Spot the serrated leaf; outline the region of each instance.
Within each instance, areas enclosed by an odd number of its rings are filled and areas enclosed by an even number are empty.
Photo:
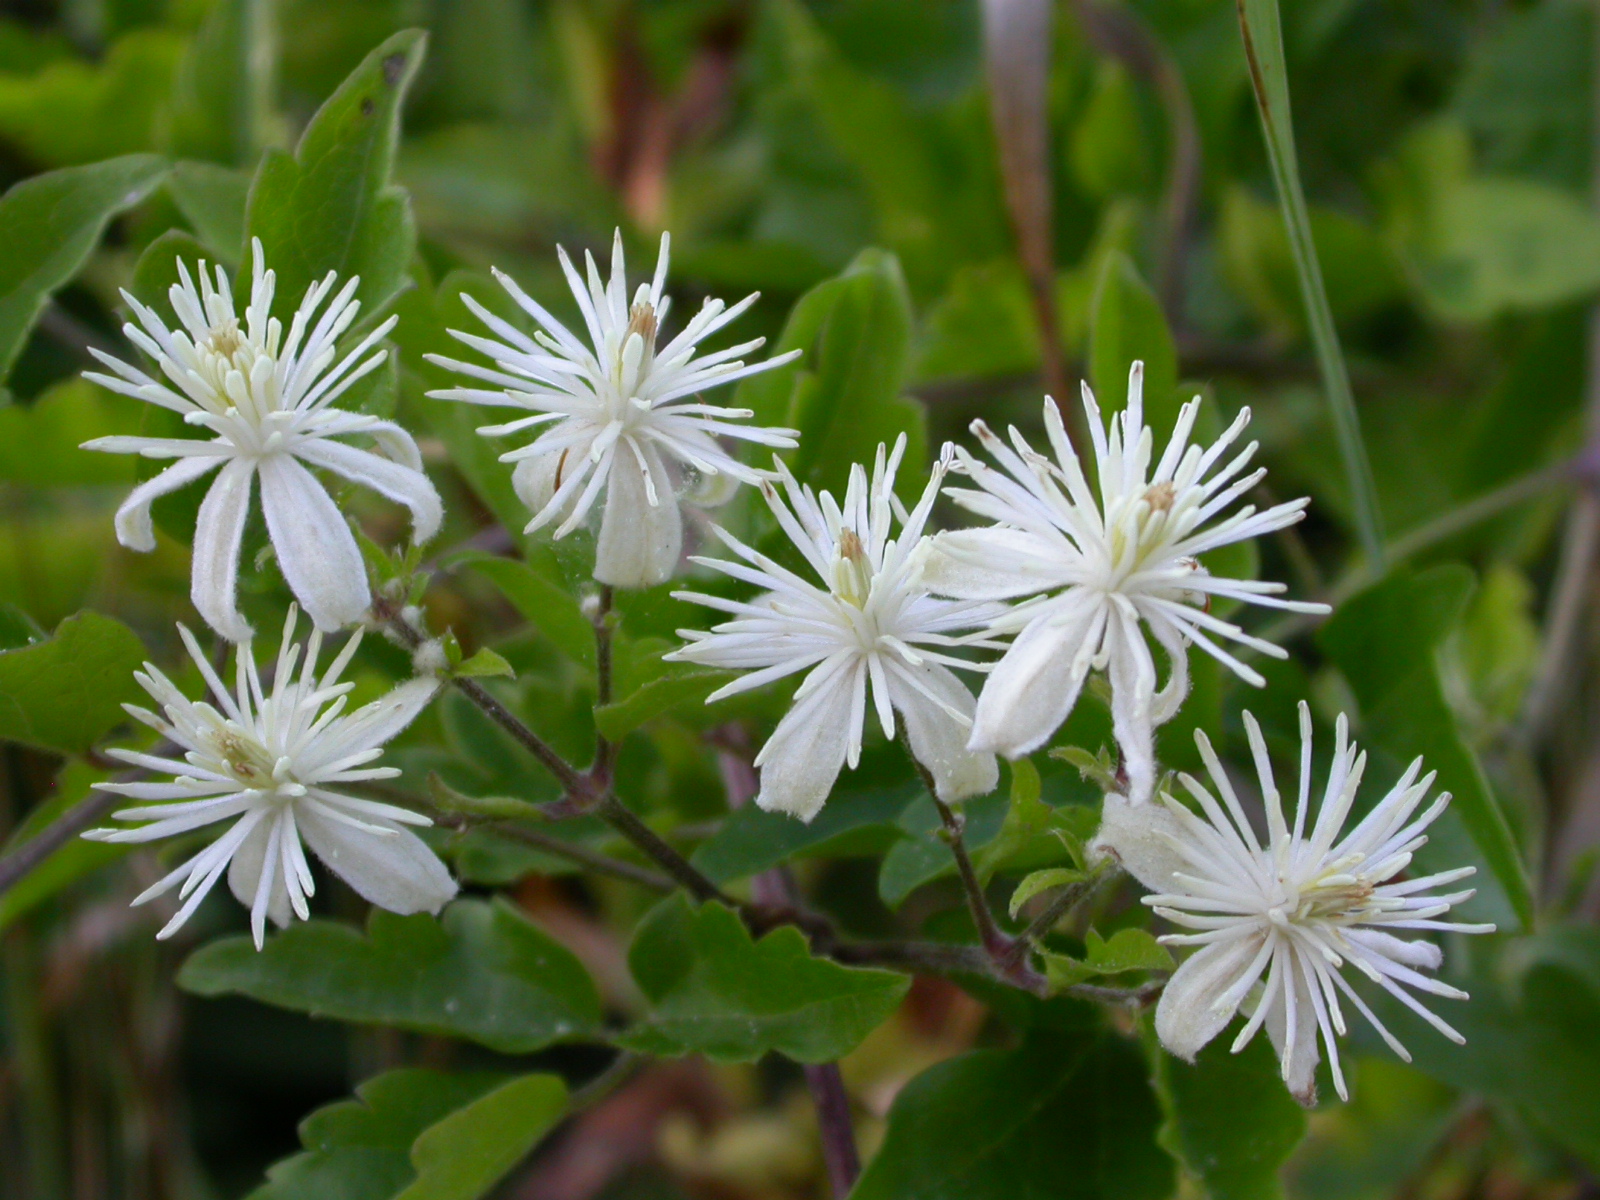
[[[1049,981],[1054,988],[1062,989],[1090,978],[1136,971],[1171,971],[1175,965],[1172,954],[1147,931],[1137,928],[1125,928],[1115,932],[1110,939],[1105,939],[1092,929],[1087,933],[1084,957],[1080,960],[1063,954],[1041,952]]]
[[[0,380],[5,380],[51,294],[76,275],[101,237],[111,218],[141,202],[160,182],[167,169],[166,162],[154,156],[140,154],[42,174],[19,183],[0,197],[0,241],[8,250],[0,260]]]
[[[1438,771],[1438,789],[1453,794],[1451,806],[1430,829],[1430,843],[1417,851],[1418,864],[1428,870],[1445,870],[1479,860],[1493,876],[1479,879],[1480,895],[1471,902],[1503,924],[1514,915],[1525,927],[1533,921],[1533,901],[1526,870],[1505,818],[1476,757],[1461,734],[1440,683],[1436,648],[1456,623],[1473,584],[1469,570],[1452,563],[1421,572],[1400,570],[1344,603],[1318,634],[1318,644],[1343,673],[1360,701],[1362,741],[1391,755],[1402,765],[1421,754],[1427,769]]]
[[[423,1131],[412,1146],[410,1157],[418,1177],[393,1200],[478,1200],[533,1149],[566,1113],[569,1098],[564,1080],[553,1074],[534,1074],[515,1079],[480,1097]]]
[[[1172,1193],[1173,1163],[1155,1142],[1159,1112],[1142,1055],[1127,1041],[1111,1033],[1036,1028],[1015,1049],[974,1051],[932,1067],[906,1085],[893,1102],[884,1142],[851,1193],[851,1200],[1043,1200],[1161,1200]]]
[[[447,1073],[410,1067],[380,1074],[355,1088],[356,1099],[340,1101],[311,1113],[298,1127],[303,1151],[268,1168],[268,1181],[249,1195],[248,1200],[390,1200],[417,1177],[411,1159],[413,1143],[431,1127],[493,1090],[504,1077],[488,1073]]]
[[[1023,878],[1014,891],[1009,902],[1009,913],[1015,920],[1025,903],[1044,892],[1081,883],[1088,877],[1085,871],[1075,868],[1051,868],[1034,872]]]
[[[638,1052],[670,1057],[698,1053],[722,1061],[753,1061],[774,1050],[798,1061],[816,1063],[836,1060],[853,1049],[895,1010],[910,984],[908,978],[890,972],[847,967],[811,955],[803,933],[791,926],[780,927],[755,941],[737,914],[713,901],[696,908],[681,894],[664,899],[640,924],[629,952],[629,968],[651,1005],[645,1019],[618,1040]]]
[[[1156,1065],[1156,1086],[1167,1116],[1161,1140],[1202,1184],[1210,1200],[1279,1200],[1284,1194],[1279,1171],[1306,1133],[1307,1114],[1283,1086],[1278,1060],[1268,1039],[1257,1036],[1238,1055],[1230,1052],[1231,1034],[1215,1038],[1190,1064],[1159,1050]]]
[[[369,316],[401,290],[409,263],[414,231],[408,198],[392,181],[401,106],[425,54],[426,34],[412,29],[395,34],[373,50],[312,118],[293,155],[273,149],[264,157],[251,190],[245,232],[263,241],[266,259],[277,276],[274,311],[284,319],[293,312],[312,283],[332,270],[342,278],[362,277],[357,296]]]
[[[143,694],[132,674],[145,661],[145,650],[137,635],[117,620],[86,610],[62,621],[49,640],[0,653],[0,738],[66,754],[81,754],[126,718],[121,705],[141,698]]]
[[[504,657],[490,648],[483,647],[453,669],[451,674],[456,677],[467,678],[494,677],[498,676],[515,677],[515,671]]]
[[[506,1053],[523,1053],[593,1033],[600,1019],[600,1002],[592,982],[576,958],[504,901],[457,900],[437,920],[424,914],[404,917],[374,909],[365,936],[349,926],[318,920],[300,923],[272,937],[259,953],[248,937],[225,938],[193,953],[179,972],[179,985],[205,997],[233,993],[314,1015],[468,1039]]]

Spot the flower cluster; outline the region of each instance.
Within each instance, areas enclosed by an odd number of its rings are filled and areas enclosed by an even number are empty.
[[[1311,817],[1311,720],[1304,704],[1298,801],[1286,819],[1259,727],[1244,714],[1266,821],[1263,839],[1205,735],[1195,735],[1213,786],[1180,776],[1197,810],[1160,791],[1153,733],[1187,698],[1191,643],[1258,687],[1266,682],[1238,653],[1285,653],[1210,610],[1214,598],[1310,614],[1328,607],[1282,598],[1283,584],[1213,575],[1204,556],[1302,520],[1305,499],[1257,509],[1245,499],[1261,480],[1245,410],[1208,446],[1194,440],[1201,402],[1184,404],[1160,456],[1144,419],[1142,365],[1132,364],[1126,406],[1108,422],[1086,386],[1082,398],[1093,462],[1083,462],[1053,401],[1044,403],[1045,454],[1013,427],[1003,439],[979,420],[971,429],[988,460],[946,445],[910,510],[895,492],[907,439],[850,468],[843,499],[801,483],[776,456],[770,471],[742,464],[729,442],[793,449],[796,431],[750,425],[751,411],[705,403],[703,391],[787,364],[798,352],[747,363],[761,338],[702,354],[702,344],[751,307],[708,300],[674,337],[664,337],[669,240],[663,236],[653,281],[629,293],[619,232],[607,280],[587,254],[584,273],[560,255],[588,340],[569,330],[504,274],[497,276],[522,317],[510,319],[463,295],[490,335],[451,331],[489,365],[431,356],[472,384],[432,395],[526,414],[478,431],[493,439],[538,429],[533,441],[502,454],[534,529],[562,537],[599,514],[593,578],[607,586],[646,587],[674,578],[685,555],[682,504],[724,501],[741,482],[758,486],[777,528],[770,543],[713,529],[733,557],[688,560],[756,591],[744,600],[685,590],[674,595],[727,616],[667,658],[739,672],[711,701],[800,675],[790,706],[757,756],[760,806],[811,821],[846,768],[858,766],[871,712],[886,739],[901,736],[939,803],[953,804],[996,787],[999,755],[1021,759],[1055,736],[1095,671],[1107,679],[1120,766],[1096,844],[1151,890],[1144,903],[1181,931],[1162,940],[1197,949],[1169,980],[1157,1011],[1157,1033],[1171,1052],[1190,1059],[1241,1012],[1235,1051],[1265,1027],[1292,1093],[1309,1101],[1323,1048],[1340,1096],[1347,1092],[1336,1046],[1347,1001],[1404,1057],[1405,1050],[1341,973],[1347,963],[1452,1038],[1458,1036],[1412,994],[1463,995],[1425,972],[1440,966],[1440,949],[1397,931],[1485,932],[1492,927],[1441,919],[1472,892],[1439,892],[1472,869],[1404,877],[1448,795],[1418,813],[1434,782],[1417,764],[1346,834],[1365,762],[1339,718],[1334,762],[1320,807]],[[314,883],[305,846],[370,902],[397,912],[437,911],[457,890],[443,864],[409,828],[427,818],[350,792],[397,773],[372,764],[436,693],[443,655],[418,654],[419,676],[349,714],[344,674],[361,640],[355,634],[322,675],[315,668],[324,634],[364,619],[372,596],[352,528],[310,469],[323,468],[409,507],[416,542],[437,532],[442,511],[413,439],[396,424],[333,406],[383,359],[392,316],[340,351],[358,316],[354,278],[337,291],[332,273],[309,289],[285,333],[271,313],[275,281],[257,241],[242,325],[225,274],[202,263],[169,291],[178,331],[132,297],[127,337],[157,363],[166,383],[105,354],[98,383],[179,413],[209,438],[99,438],[90,448],[178,460],[133,492],[116,516],[118,537],[136,550],[153,548],[152,501],[220,467],[200,511],[192,556],[194,606],[237,650],[237,684],[230,692],[186,629],[180,632],[213,701],[191,701],[153,665],[137,676],[163,710],[128,709],[182,752],[113,751],[129,764],[171,779],[99,785],[143,803],[113,814],[124,826],[87,836],[140,843],[227,822],[226,832],[140,895],[136,904],[177,888],[181,904],[161,936],[179,928],[225,871],[261,945],[267,922],[307,916]],[[241,542],[255,482],[282,575],[316,626],[307,645],[295,643],[292,609],[270,680],[262,682],[234,595]],[[986,524],[932,533],[927,526],[941,491]],[[369,437],[378,453],[337,439]],[[984,680],[975,695],[958,671]]]

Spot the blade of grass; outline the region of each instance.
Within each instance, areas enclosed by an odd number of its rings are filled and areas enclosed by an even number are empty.
[[[1380,511],[1346,366],[1331,313],[1312,236],[1296,157],[1278,2],[1274,0],[1236,0],[1252,86],[1263,127],[1265,141],[1308,318],[1308,325],[1326,391],[1350,493],[1359,539],[1370,566],[1377,575],[1385,570],[1386,558]]]

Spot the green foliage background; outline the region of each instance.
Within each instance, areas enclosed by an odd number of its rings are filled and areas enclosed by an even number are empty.
[[[143,467],[76,448],[92,436],[157,431],[159,415],[80,379],[92,348],[127,355],[120,287],[161,306],[177,254],[238,267],[249,236],[264,239],[286,311],[323,271],[362,275],[363,320],[397,312],[391,362],[345,401],[416,431],[448,510],[425,600],[432,623],[515,670],[491,686],[559,751],[584,763],[598,731],[620,742],[629,804],[739,898],[775,867],[853,938],[972,940],[936,815],[894,747],[874,742],[813,825],[728,804],[727,780],[783,710],[770,690],[703,707],[722,676],[660,661],[702,614],[659,590],[621,596],[614,699],[595,707],[591,626],[580,608],[593,542],[524,539],[525,514],[473,410],[428,398],[470,294],[503,311],[494,265],[561,316],[572,313],[553,248],[604,250],[620,225],[638,277],[670,228],[677,313],[760,290],[745,327],[801,360],[740,385],[734,402],[803,432],[794,470],[828,488],[902,431],[918,464],[975,417],[1036,432],[1040,392],[1082,376],[1118,408],[1130,359],[1142,358],[1158,437],[1190,393],[1206,394],[1213,429],[1249,405],[1273,497],[1312,496],[1309,521],[1226,565],[1337,605],[1327,622],[1236,616],[1292,650],[1259,693],[1204,660],[1184,714],[1160,735],[1163,765],[1193,769],[1195,727],[1238,758],[1246,704],[1287,759],[1302,695],[1323,727],[1348,710],[1381,785],[1421,753],[1457,799],[1419,864],[1481,866],[1471,913],[1505,932],[1445,950],[1466,1050],[1381,1005],[1416,1061],[1399,1064],[1368,1030],[1352,1030],[1354,1101],[1304,1114],[1284,1095],[1263,1039],[1235,1059],[1218,1041],[1192,1067],[1163,1056],[1134,1010],[1028,996],[962,975],[909,977],[817,958],[792,926],[754,937],[734,915],[579,868],[572,855],[631,852],[589,818],[518,837],[515,802],[555,799],[556,789],[482,713],[451,693],[396,748],[407,803],[466,806],[514,819],[435,835],[471,895],[434,919],[373,914],[328,879],[314,920],[253,951],[239,909],[220,895],[170,944],[149,912],[126,908],[166,854],[71,841],[0,895],[0,1196],[26,1198],[800,1198],[829,1194],[800,1064],[840,1060],[868,1162],[858,1200],[1580,1197],[1600,1172],[1600,727],[1595,562],[1600,415],[1600,219],[1593,204],[1596,32],[1582,0],[1295,0],[1247,0],[1075,0],[1054,5],[1044,106],[1047,265],[1021,254],[994,128],[979,0],[27,0],[0,15],[0,832],[10,853],[89,794],[145,656],[177,670],[196,493],[157,505],[158,551],[135,556],[116,545],[110,516]],[[1021,879],[1073,883],[1099,792],[1059,757],[1041,754],[967,809],[968,836],[999,913]],[[1051,944],[1052,979],[1136,985],[1164,969],[1127,882],[1097,894]],[[288,595],[252,530],[242,604],[271,628]],[[379,547],[404,538],[401,514],[356,489],[340,497]],[[357,661],[363,698],[407,672],[406,656],[373,637]],[[1093,754],[1110,741],[1105,705],[1086,699],[1057,741]],[[608,1043],[661,1059],[603,1096]],[[1263,136],[1239,14],[1251,19],[1271,119]],[[747,538],[773,533],[747,494],[718,516]],[[1341,451],[1358,415],[1371,490]]]

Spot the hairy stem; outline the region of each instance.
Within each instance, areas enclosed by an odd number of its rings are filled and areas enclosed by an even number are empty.
[[[1009,963],[1022,961],[1030,946],[1048,934],[1062,918],[1093,892],[1104,879],[1106,869],[1103,865],[1098,867],[1085,879],[1062,888],[1053,900],[1034,918],[1013,943],[1006,956]]]
[[[614,589],[609,585],[602,585],[597,608],[593,618],[596,655],[596,708],[611,704],[613,697],[613,667]],[[616,748],[597,727],[594,760],[589,776],[593,784],[602,788],[609,786],[614,772]]]

